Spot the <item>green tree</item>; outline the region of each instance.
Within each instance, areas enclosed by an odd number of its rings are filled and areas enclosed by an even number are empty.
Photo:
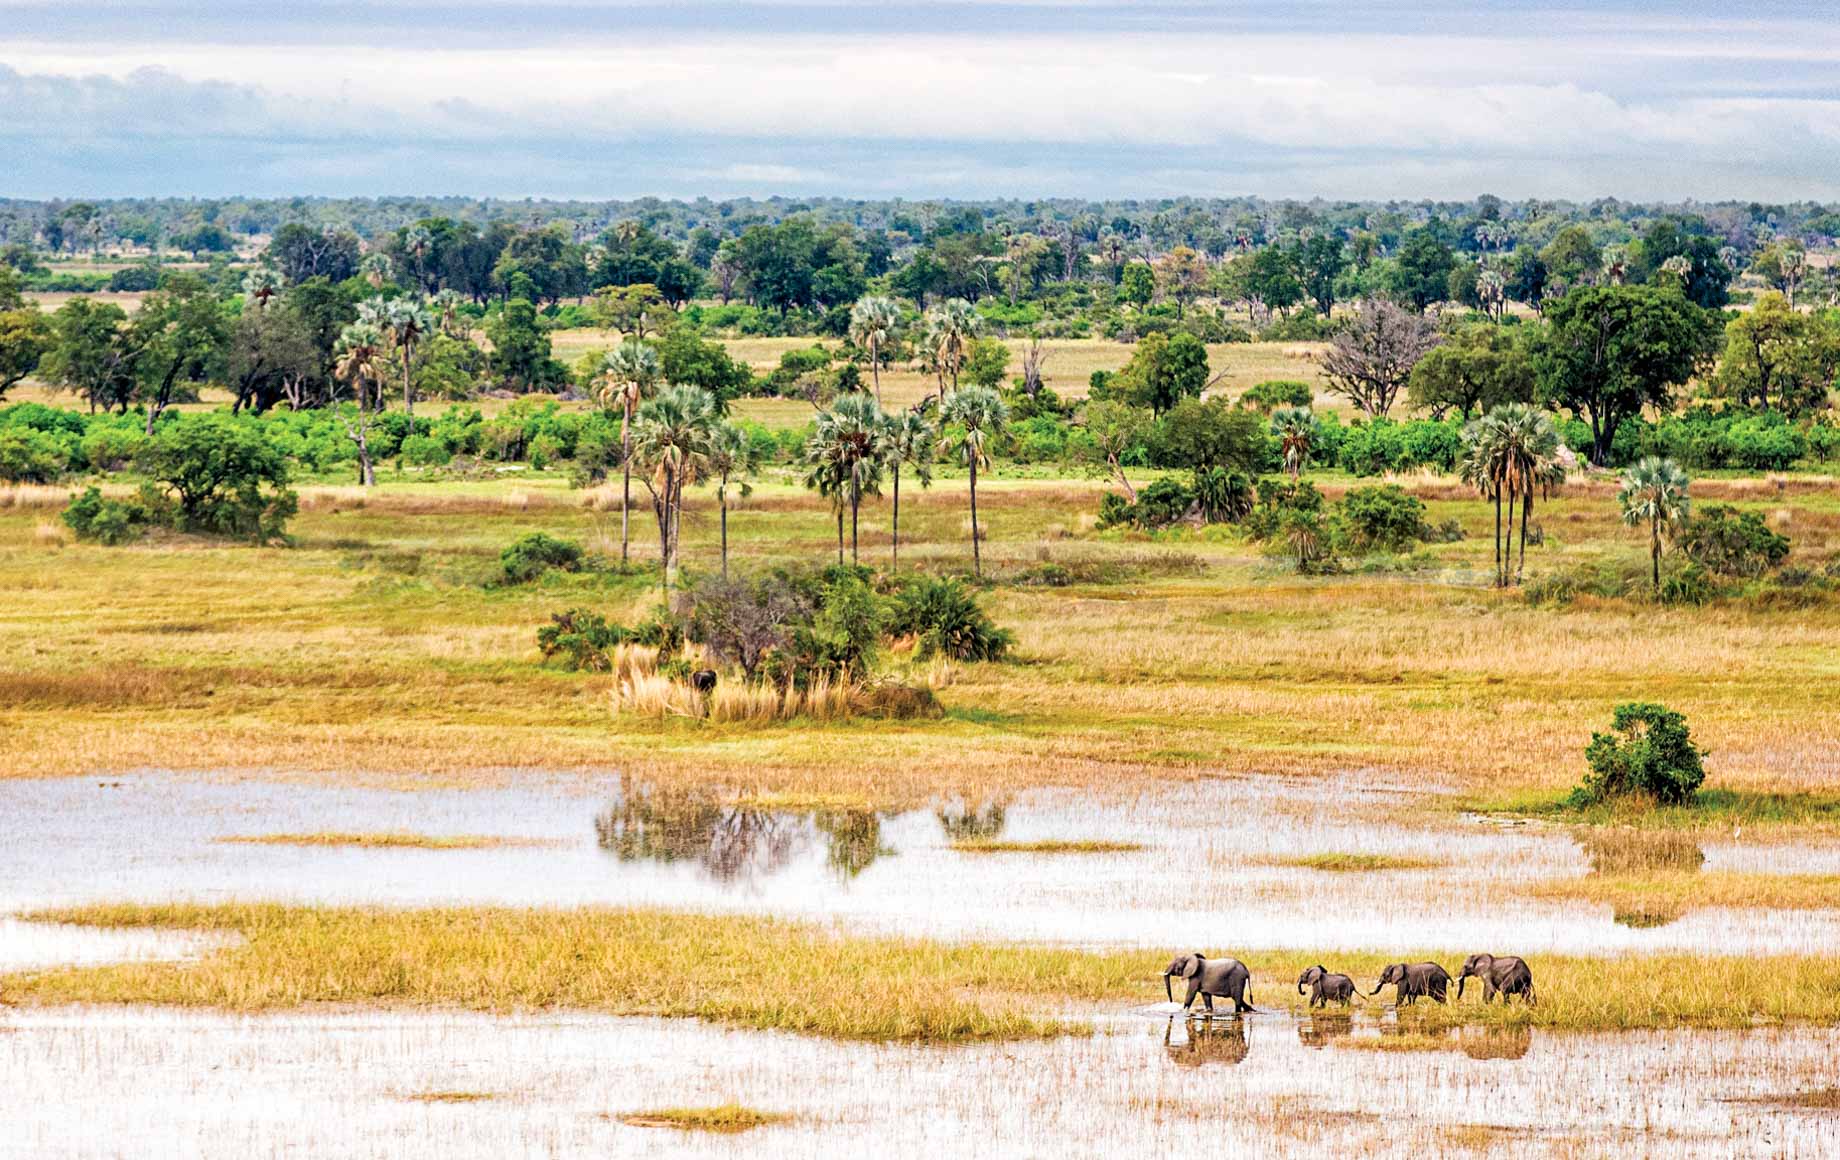
[[[934,449],[938,434],[936,427],[922,412],[907,410],[889,416],[883,444],[885,463],[892,476],[893,491],[892,518],[891,571],[898,571],[900,496],[901,475],[904,467],[911,467],[923,488],[930,485]]]
[[[849,508],[851,563],[858,563],[858,520],[861,501],[867,495],[879,495],[881,473],[886,461],[886,418],[873,400],[864,395],[847,395],[838,399],[830,410],[819,413],[807,454],[816,468],[841,485],[839,500]]]
[[[259,543],[281,537],[297,508],[297,494],[288,488],[289,474],[286,456],[253,418],[217,412],[186,417],[162,426],[143,446],[137,458],[139,469],[175,504],[174,523],[181,531],[249,538]]]
[[[979,467],[989,465],[988,445],[1003,436],[1008,418],[1008,406],[995,391],[981,387],[969,387],[955,393],[944,407],[942,417],[948,428],[945,438],[947,452],[966,464],[969,471],[969,489],[975,573],[981,576],[981,549],[976,494]]]
[[[1618,494],[1618,500],[1624,522],[1632,527],[1647,523],[1651,534],[1652,589],[1658,594],[1660,587],[1659,567],[1664,537],[1680,527],[1690,513],[1689,479],[1672,460],[1649,456],[1638,461],[1627,473]]]
[[[1683,715],[1656,703],[1627,703],[1616,706],[1613,717],[1613,733],[1594,733],[1585,755],[1591,772],[1573,795],[1574,804],[1583,805],[1634,794],[1648,795],[1664,806],[1689,804],[1704,780],[1703,753],[1693,744]]]
[[[383,320],[402,363],[405,414],[412,417],[414,396],[413,381],[414,354],[420,345],[436,328],[436,321],[426,304],[406,298],[401,298],[390,301]]]
[[[1095,448],[1132,503],[1137,502],[1137,492],[1124,471],[1123,459],[1141,446],[1154,424],[1154,418],[1147,409],[1116,400],[1093,400],[1086,404],[1081,418]]]
[[[1576,289],[1547,305],[1548,327],[1534,341],[1532,352],[1542,402],[1567,409],[1592,427],[1592,462],[1606,465],[1617,426],[1649,405],[1665,411],[1671,406],[1673,389],[1693,377],[1707,342],[1708,324],[1704,313],[1673,290],[1648,286],[1601,286]]]
[[[26,306],[18,291],[18,280],[9,267],[0,266],[0,401],[10,389],[35,371],[44,355],[53,348],[55,332],[49,317],[34,306]]]
[[[1124,266],[1118,290],[1118,296],[1121,301],[1143,308],[1150,304],[1155,295],[1155,275],[1150,266],[1140,262],[1134,262]]]
[[[1531,402],[1537,394],[1533,363],[1526,349],[1508,330],[1493,324],[1481,323],[1457,328],[1415,364],[1409,378],[1408,399],[1415,408],[1428,411],[1439,420],[1453,411],[1464,420],[1507,402]]]
[[[135,394],[140,349],[136,342],[140,332],[130,333],[126,314],[118,306],[80,296],[70,299],[51,316],[52,344],[39,363],[38,376],[53,388],[73,390],[83,396],[91,411],[118,409],[125,414]]]
[[[601,405],[609,411],[618,409],[621,416],[621,451],[623,478],[622,521],[622,566],[629,562],[630,508],[630,486],[632,475],[632,441],[635,416],[644,399],[661,380],[661,368],[657,353],[649,346],[636,340],[628,340],[605,356],[598,393]]]
[[[1331,315],[1336,299],[1336,286],[1349,264],[1342,241],[1332,234],[1320,232],[1311,236],[1297,247],[1292,256],[1292,263],[1298,272],[1303,290],[1314,302],[1319,314],[1326,318]]]
[[[706,454],[707,474],[715,483],[715,492],[720,508],[720,532],[722,575],[725,581],[728,577],[728,528],[729,490],[732,484],[743,499],[752,493],[750,478],[758,471],[764,460],[761,448],[753,442],[746,430],[732,423],[720,421],[712,429]]]
[[[1726,324],[1724,349],[1711,385],[1717,394],[1766,410],[1773,406],[1790,417],[1825,407],[1840,364],[1840,323],[1827,314],[1804,315],[1793,310],[1783,295],[1772,291],[1759,296],[1751,310],[1737,314]]]
[[[667,590],[675,586],[678,574],[681,522],[684,488],[700,479],[707,469],[711,435],[719,422],[714,399],[700,388],[677,386],[667,388],[640,404],[635,415],[631,456],[652,472],[644,481],[651,494],[660,537],[663,584]]]
[[[1232,407],[1222,397],[1205,401],[1189,398],[1176,405],[1161,421],[1159,442],[1163,459],[1169,463],[1198,472],[1218,468],[1247,473],[1256,473],[1268,458],[1269,442],[1264,419],[1255,412]]]
[[[1112,394],[1135,405],[1147,407],[1159,417],[1185,399],[1198,398],[1208,383],[1208,358],[1205,346],[1192,334],[1179,332],[1172,336],[1153,334],[1138,343],[1129,362],[1113,377]]]
[[[1572,225],[1561,229],[1539,253],[1537,259],[1550,295],[1561,295],[1575,288],[1596,284],[1603,266],[1603,253],[1584,226]]]
[[[1524,569],[1528,522],[1531,518],[1536,493],[1543,497],[1564,482],[1565,472],[1558,458],[1559,440],[1550,418],[1543,412],[1523,403],[1507,403],[1490,412],[1498,421],[1495,453],[1509,510],[1509,540],[1513,538],[1514,508],[1517,500],[1520,506],[1519,563],[1512,568],[1512,583],[1518,584]],[[1500,581],[1504,586],[1511,581],[1505,569]]]
[[[1308,407],[1279,407],[1272,412],[1270,423],[1271,434],[1278,440],[1280,453],[1285,467],[1295,482],[1308,462],[1317,436],[1317,420]]]
[[[963,370],[964,377],[974,385],[995,389],[1003,382],[1011,357],[1011,352],[1007,344],[995,337],[983,337],[973,342],[966,358]]]
[[[1415,230],[1407,235],[1398,253],[1391,288],[1394,297],[1421,315],[1430,305],[1447,299],[1451,274],[1456,262],[1454,251],[1437,230],[1428,225]]]
[[[880,296],[866,296],[856,302],[851,312],[849,335],[850,341],[867,354],[871,367],[875,394],[879,406],[881,400],[879,373],[886,349],[894,339],[899,312],[891,299]]]
[[[485,331],[492,346],[490,366],[494,374],[511,389],[529,391],[541,385],[557,381],[567,373],[553,360],[550,335],[539,321],[532,296],[536,291],[528,279],[520,275],[513,278],[510,298],[498,314],[488,319]]]

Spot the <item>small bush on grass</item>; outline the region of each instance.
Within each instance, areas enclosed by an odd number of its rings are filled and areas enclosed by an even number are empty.
[[[576,608],[551,615],[552,623],[539,629],[537,635],[538,645],[546,661],[560,658],[563,668],[569,671],[607,672],[611,666],[610,650],[632,638],[633,633],[623,626],[609,622],[602,616],[589,610]]]
[[[1656,703],[1625,703],[1615,708],[1612,733],[1594,733],[1585,755],[1590,769],[1583,783],[1573,791],[1570,801],[1574,807],[1582,807],[1619,797],[1645,796],[1667,806],[1689,803],[1705,777],[1701,751],[1694,746],[1683,715]]]
[[[522,537],[502,551],[500,558],[504,581],[509,584],[520,584],[536,579],[549,570],[578,571],[582,564],[584,553],[580,545],[572,541],[556,538],[542,532],[533,532]]]
[[[888,630],[896,636],[914,635],[918,640],[917,657],[923,660],[938,654],[960,661],[987,661],[1003,659],[1014,643],[1013,633],[994,625],[979,605],[974,594],[960,580],[920,578],[906,584],[896,596]]]
[[[79,496],[75,497],[62,514],[63,521],[82,540],[114,546],[126,543],[143,535],[152,518],[146,506],[135,500],[120,500],[104,497],[97,487],[92,486]]]
[[[1782,562],[1790,552],[1790,539],[1771,530],[1756,512],[1741,512],[1727,505],[1713,505],[1696,510],[1681,534],[1679,546],[1685,555],[1696,564],[1719,575],[1754,578]]]

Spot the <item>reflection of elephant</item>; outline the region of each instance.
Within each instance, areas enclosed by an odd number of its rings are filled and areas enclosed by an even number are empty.
[[[1332,1000],[1347,1007],[1358,990],[1353,980],[1348,975],[1327,972],[1323,966],[1317,965],[1308,969],[1300,975],[1297,985],[1298,994],[1303,995],[1305,986],[1311,987],[1309,1007],[1323,1007]]]
[[[1351,1035],[1353,1028],[1352,1016],[1346,1014],[1319,1012],[1311,1015],[1297,1024],[1299,1042],[1306,1047],[1320,1048],[1337,1039]]]
[[[1474,976],[1482,981],[1484,1003],[1491,1002],[1498,993],[1503,996],[1504,1005],[1515,995],[1520,995],[1528,1005],[1534,1005],[1537,1001],[1530,969],[1519,956],[1498,956],[1479,952],[1469,956],[1465,961],[1458,977],[1458,998],[1461,999],[1467,979]]]
[[[1531,1048],[1533,1036],[1532,1027],[1523,1024],[1516,1026],[1465,1027],[1460,1033],[1459,1045],[1465,1056],[1480,1060],[1498,1059],[1515,1060],[1523,1058]]]
[[[936,816],[946,837],[953,841],[967,841],[995,838],[1001,834],[1006,825],[1006,805],[1002,800],[983,803],[975,810],[958,801],[937,809]]]
[[[1250,980],[1248,968],[1234,958],[1209,960],[1199,953],[1177,955],[1163,974],[1167,996],[1173,1003],[1170,976],[1179,976],[1187,980],[1187,995],[1182,1007],[1186,1012],[1199,994],[1203,997],[1207,1011],[1213,1013],[1213,997],[1231,998],[1235,1004],[1235,1014],[1255,1010],[1250,1004]]]
[[[1415,1004],[1418,998],[1428,996],[1441,1004],[1446,1002],[1446,991],[1451,978],[1445,969],[1432,961],[1413,964],[1394,964],[1386,967],[1371,994],[1375,994],[1386,985],[1397,985],[1395,1004]]]
[[[1171,1042],[1175,1018],[1171,1017],[1165,1030],[1164,1045],[1169,1058],[1180,1067],[1195,1067],[1215,1063],[1233,1066],[1243,1061],[1250,1052],[1244,1024],[1238,1020],[1215,1022],[1187,1022],[1185,1027],[1187,1038],[1183,1043]]]

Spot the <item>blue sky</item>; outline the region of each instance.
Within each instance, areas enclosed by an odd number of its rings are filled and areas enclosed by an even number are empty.
[[[1262,195],[1385,198],[1500,196],[1840,200],[1840,24],[1788,3],[1371,3],[1359,6],[1287,0],[1257,5],[1007,2],[621,4],[576,0],[356,3],[66,4],[0,0],[0,195],[443,194],[592,197],[655,195],[1062,196]]]

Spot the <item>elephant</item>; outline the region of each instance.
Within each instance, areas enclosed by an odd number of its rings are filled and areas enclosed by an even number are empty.
[[[1233,1066],[1243,1061],[1250,1052],[1244,1023],[1238,1020],[1218,1021],[1209,1023],[1191,1022],[1186,1024],[1187,1040],[1179,1043],[1171,1041],[1175,1020],[1172,1015],[1165,1030],[1164,1045],[1170,1060],[1180,1067],[1195,1067],[1215,1063]]]
[[[1190,1008],[1199,993],[1204,999],[1207,1011],[1212,1015],[1214,997],[1230,998],[1235,1002],[1235,1014],[1256,1010],[1250,1004],[1250,978],[1248,969],[1238,960],[1231,958],[1212,960],[1197,952],[1177,956],[1163,973],[1167,997],[1173,1002],[1170,976],[1179,976],[1187,979],[1187,995],[1182,1007],[1185,1012]]]
[[[1446,970],[1434,962],[1422,962],[1414,964],[1392,964],[1385,968],[1377,984],[1370,994],[1377,995],[1380,989],[1389,984],[1396,985],[1396,1004],[1415,1004],[1419,997],[1429,996],[1441,1004],[1446,1003],[1446,991],[1451,978]]]
[[[1317,965],[1306,970],[1298,979],[1297,987],[1299,996],[1303,994],[1305,986],[1311,986],[1309,1007],[1326,1006],[1329,1001],[1335,1001],[1345,1006],[1350,1005],[1351,999],[1358,994],[1358,987],[1348,975],[1327,972],[1323,966]]]
[[[1501,956],[1483,953],[1469,955],[1465,961],[1458,977],[1458,998],[1461,999],[1467,979],[1474,976],[1482,981],[1484,1003],[1491,1002],[1498,993],[1506,1004],[1514,995],[1520,995],[1528,1005],[1538,1005],[1530,969],[1522,958],[1515,956]]]
[[[691,684],[698,693],[707,696],[713,692],[717,683],[717,673],[711,669],[702,669],[691,673]]]

